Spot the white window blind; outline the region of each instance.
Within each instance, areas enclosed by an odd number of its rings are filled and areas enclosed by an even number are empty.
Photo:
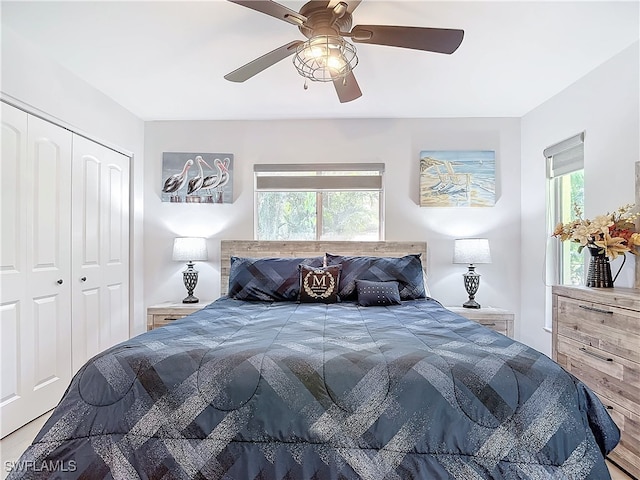
[[[585,131],[580,133],[546,148],[543,152],[547,162],[547,178],[554,178],[558,176],[567,174],[584,168],[584,145]]]
[[[255,191],[280,191],[284,190],[293,191],[298,190],[303,191],[382,190],[383,186],[382,178],[384,171],[384,163],[327,163],[323,164],[254,164],[255,182]]]

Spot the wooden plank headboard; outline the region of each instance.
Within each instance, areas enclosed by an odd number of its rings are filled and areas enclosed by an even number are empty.
[[[230,260],[231,256],[256,258],[273,257],[304,257],[323,256],[326,252],[338,255],[399,257],[410,254],[421,254],[421,258],[423,269],[426,273],[427,249],[427,242],[388,242],[380,241],[376,242],[354,241],[267,241],[245,240],[221,240],[221,295],[227,295],[229,282]]]

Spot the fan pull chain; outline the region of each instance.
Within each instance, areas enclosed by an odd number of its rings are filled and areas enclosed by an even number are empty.
[[[304,90],[308,90],[308,86],[307,81],[305,78],[303,89],[304,87]]]

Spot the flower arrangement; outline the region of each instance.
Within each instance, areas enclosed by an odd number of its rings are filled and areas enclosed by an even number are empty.
[[[640,233],[636,227],[635,222],[640,213],[633,213],[634,204],[629,204],[621,207],[612,213],[597,216],[593,220],[583,219],[581,210],[575,205],[576,219],[568,223],[558,223],[552,235],[563,241],[569,240],[580,244],[579,252],[585,247],[597,249],[612,260],[626,253],[638,254],[638,247],[640,247]]]

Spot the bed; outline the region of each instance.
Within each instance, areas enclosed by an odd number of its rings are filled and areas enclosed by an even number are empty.
[[[195,314],[126,341],[93,358],[79,370],[55,411],[7,478],[226,479],[371,479],[610,479],[604,457],[619,441],[619,431],[596,396],[583,384],[541,353],[455,314],[427,295],[422,281],[427,255],[423,242],[266,242],[222,241],[221,254],[222,297]]]

